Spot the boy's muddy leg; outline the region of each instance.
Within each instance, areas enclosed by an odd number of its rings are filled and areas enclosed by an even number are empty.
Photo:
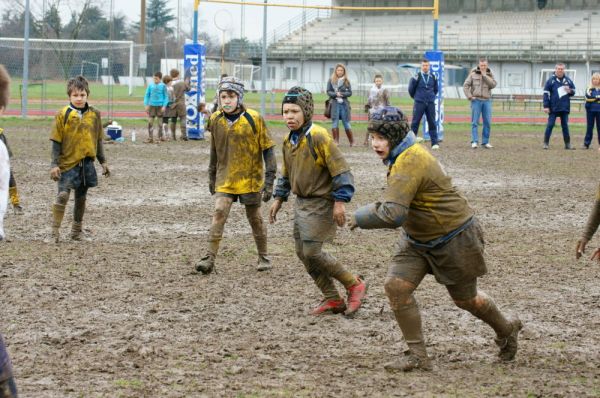
[[[257,271],[264,271],[272,268],[270,260],[268,257],[267,244],[267,230],[265,227],[262,215],[260,211],[262,205],[245,205],[246,216],[251,226],[258,254],[258,260]]]
[[[308,273],[312,278],[326,300],[332,299],[335,300],[341,300],[341,297],[331,278],[319,269],[318,265],[312,263],[306,258],[304,248],[305,244],[309,246],[314,243],[320,243],[318,242],[303,241],[297,237],[295,240],[295,250],[298,257],[304,265]],[[307,248],[307,252],[310,252],[311,248]]]
[[[181,139],[185,141],[187,141],[188,140],[186,126],[186,118],[185,116],[181,116],[179,119],[180,128],[181,134]]]
[[[232,198],[223,196],[218,196],[215,201],[215,207],[211,227],[209,232],[207,253],[196,266],[196,270],[205,274],[211,273],[214,268],[215,260],[221,242],[225,224],[229,215],[233,200]]]
[[[416,288],[415,284],[397,277],[387,277],[384,285],[385,291],[398,324],[401,330],[409,349],[408,354],[400,358],[385,365],[385,369],[389,371],[409,371],[417,368],[427,370],[431,369],[431,365],[427,355],[422,329],[422,322],[420,312],[415,298],[413,293]]]
[[[154,118],[153,116],[149,116],[148,119],[148,141],[151,142],[153,141],[153,130]]]
[[[73,215],[73,221],[71,233],[71,240],[81,240],[82,228],[82,222],[85,211],[86,204],[86,200],[87,188],[81,188],[76,190],[75,191],[75,201]]]
[[[60,239],[60,227],[62,223],[64,216],[66,205],[69,199],[70,191],[60,191],[56,198],[56,202],[53,204],[52,211],[53,218],[52,219],[52,237],[57,244]]]

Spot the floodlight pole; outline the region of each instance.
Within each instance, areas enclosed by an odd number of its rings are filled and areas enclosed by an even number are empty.
[[[21,115],[23,118],[27,118],[28,109],[27,111],[28,101],[28,86],[29,64],[29,46],[30,24],[30,1],[26,0],[25,7],[24,43],[23,71],[22,85],[21,102]]]
[[[433,8],[433,46],[432,50],[437,52],[438,48],[438,33],[439,11],[439,0],[434,0]]]
[[[261,115],[265,116],[266,108],[266,91],[267,53],[267,0],[264,0],[263,23],[263,35],[261,67]]]

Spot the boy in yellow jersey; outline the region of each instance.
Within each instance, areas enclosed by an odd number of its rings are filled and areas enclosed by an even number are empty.
[[[322,303],[311,312],[315,315],[331,312],[352,315],[359,309],[367,289],[366,283],[345,269],[337,259],[322,250],[323,243],[333,240],[337,226],[345,226],[345,203],[350,201],[354,193],[354,183],[350,168],[336,144],[325,129],[312,123],[314,108],[312,93],[301,87],[292,87],[283,99],[282,113],[290,132],[283,145],[283,166],[275,193],[275,200],[270,209],[270,223],[275,222],[277,213],[292,191],[296,196],[294,226],[293,232],[296,254],[324,296]],[[347,303],[343,300],[334,284],[334,279],[340,282],[347,289]]]
[[[500,348],[499,358],[510,362],[516,355],[518,334],[523,326],[517,317],[509,320],[499,311],[491,297],[477,289],[477,278],[487,272],[484,256],[484,242],[482,230],[467,200],[452,184],[451,178],[446,174],[437,160],[422,145],[416,144],[415,134],[411,131],[406,118],[398,108],[386,107],[373,114],[368,127],[372,137],[372,148],[389,168],[387,180],[388,186],[380,201],[367,205],[356,210],[350,222],[351,229],[397,228],[402,226],[406,233],[407,245],[400,245],[400,249],[395,253],[384,286],[392,309],[409,349],[405,356],[384,366],[390,371],[408,371],[414,369],[431,370],[431,364],[427,355],[422,330],[421,317],[413,292],[428,272],[433,274],[438,282],[445,285],[456,306],[468,311],[492,327],[497,335],[496,342]]]
[[[69,80],[67,84],[67,93],[71,102],[57,113],[50,137],[52,145],[52,157],[50,175],[51,179],[58,182],[58,193],[53,207],[52,234],[55,242],[59,243],[59,231],[71,190],[75,190],[75,200],[71,233],[71,240],[81,240],[82,222],[85,210],[86,198],[88,188],[97,186],[97,177],[94,162],[97,159],[101,165],[103,175],[109,177],[110,173],[103,151],[103,132],[100,112],[94,108],[88,105],[89,87],[87,80],[82,76],[78,76]]]
[[[210,162],[208,168],[210,193],[215,196],[215,209],[208,239],[207,253],[196,266],[197,271],[207,275],[213,271],[224,228],[233,202],[238,201],[245,206],[246,215],[251,227],[258,254],[257,271],[267,271],[272,267],[267,252],[267,233],[260,210],[262,201],[268,202],[272,196],[273,186],[276,171],[275,144],[270,135],[262,116],[256,111],[246,108],[243,103],[244,87],[243,83],[235,77],[228,77],[220,82],[218,88],[219,109],[210,117],[206,129],[211,132]],[[263,176],[263,161],[265,166],[265,171]]]

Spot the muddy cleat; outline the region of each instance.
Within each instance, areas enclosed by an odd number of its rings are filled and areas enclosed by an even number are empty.
[[[347,289],[347,297],[348,307],[344,314],[347,316],[353,316],[358,310],[361,306],[367,291],[367,284],[363,281],[361,277],[357,277],[357,281],[358,283],[354,285]]]
[[[500,347],[500,351],[498,355],[502,361],[512,361],[517,353],[518,347],[518,334],[522,327],[522,322],[517,318],[513,318],[510,322],[512,326],[512,332],[507,336],[503,338],[496,338],[495,340],[496,344]]]
[[[215,257],[211,255],[206,255],[206,256],[202,258],[196,266],[196,271],[201,273],[205,275],[210,274],[214,269],[215,261]]]
[[[408,372],[414,370],[432,371],[432,366],[431,362],[427,356],[422,357],[416,355],[409,350],[404,352],[404,357],[388,363],[384,365],[384,369],[389,372]]]
[[[258,261],[256,269],[260,272],[270,270],[272,269],[271,261],[268,257],[263,255],[259,255]]]
[[[337,314],[341,313],[345,311],[347,307],[343,300],[344,299],[327,299],[322,301],[320,305],[311,311],[312,315],[320,315],[326,312],[332,312],[333,314]]]
[[[75,241],[81,241],[82,239],[82,223],[80,222],[73,222],[72,224],[71,235],[71,239]]]

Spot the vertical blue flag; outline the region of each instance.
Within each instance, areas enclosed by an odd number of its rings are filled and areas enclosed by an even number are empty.
[[[435,118],[437,125],[437,133],[439,141],[442,141],[444,137],[444,130],[443,126],[444,118],[444,106],[443,102],[444,96],[444,56],[442,51],[427,51],[425,54],[425,58],[429,60],[431,73],[436,77],[438,84],[438,93],[435,102],[435,109],[436,111]],[[428,125],[427,127],[426,118],[424,118],[424,137],[426,140],[430,140]]]
[[[204,44],[186,44],[184,47],[184,68],[185,72],[184,77],[188,83],[190,88],[185,94],[186,118],[186,126],[188,138],[198,140],[204,139],[204,117],[198,110],[199,103],[206,103],[205,98],[205,67],[206,61]]]

